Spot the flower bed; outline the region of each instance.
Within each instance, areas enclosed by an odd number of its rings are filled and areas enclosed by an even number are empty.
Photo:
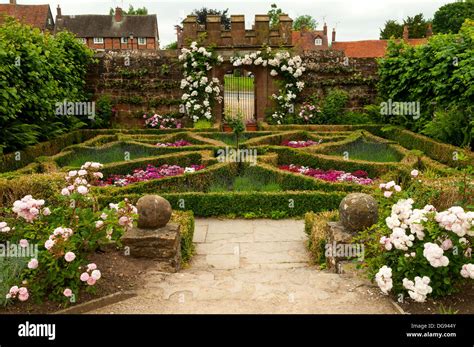
[[[355,171],[352,173],[336,170],[326,170],[317,169],[301,166],[291,164],[289,165],[282,165],[278,167],[283,170],[302,174],[306,176],[310,176],[316,178],[326,181],[333,182],[349,182],[364,185],[369,185],[373,183],[373,179],[369,178],[367,172],[360,170]]]
[[[150,128],[169,129],[175,128],[179,129],[183,127],[181,122],[171,116],[165,116],[157,114],[152,115],[150,116],[144,113],[143,117],[145,120],[145,125]]]
[[[177,140],[177,141],[170,143],[156,143],[156,146],[161,147],[180,147],[192,145],[193,144],[185,140]]]
[[[286,140],[282,142],[281,145],[284,146],[295,148],[301,148],[316,145],[322,143],[322,140],[319,140],[318,142],[310,140],[306,140],[305,142],[304,140],[300,141]]]
[[[176,165],[169,165],[165,164],[158,167],[152,165],[148,165],[145,170],[139,169],[134,170],[133,174],[123,175],[112,175],[106,180],[100,183],[100,185],[105,186],[107,185],[124,186],[131,184],[131,183],[147,181],[151,180],[180,175],[187,173],[190,173],[201,170],[205,167],[202,165],[193,165],[184,168],[180,166]]]

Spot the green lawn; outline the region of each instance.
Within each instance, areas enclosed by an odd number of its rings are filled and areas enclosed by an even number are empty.
[[[225,76],[224,78],[225,90],[238,91],[236,90],[245,91],[253,91],[254,89],[254,78],[246,77],[241,77]]]
[[[232,178],[223,178],[212,183],[209,188],[209,192],[226,192],[230,191],[243,192],[253,192],[257,191],[264,192],[279,192],[283,190],[278,183],[269,180],[265,180],[260,177],[254,175],[246,174]]]

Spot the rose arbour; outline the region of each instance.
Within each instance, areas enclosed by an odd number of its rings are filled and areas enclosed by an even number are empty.
[[[94,291],[94,284],[102,276],[96,266],[86,265],[88,253],[95,251],[101,244],[117,241],[126,228],[130,227],[136,217],[137,209],[126,200],[102,210],[97,209],[96,198],[90,190],[103,176],[100,170],[102,163],[87,162],[78,170],[70,170],[65,177],[65,187],[58,194],[60,202],[45,208],[46,201],[28,195],[14,202],[11,215],[7,215],[1,225],[2,237],[23,247],[33,244],[39,245],[37,255],[28,261],[25,267],[19,274],[18,283],[8,283],[11,287],[8,293],[4,293],[7,302],[34,300],[40,302],[46,299],[67,303],[73,298],[77,299],[82,288],[87,291]],[[81,277],[85,271],[91,279],[84,282]]]

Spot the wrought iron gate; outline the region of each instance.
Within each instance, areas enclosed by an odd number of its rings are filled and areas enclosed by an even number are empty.
[[[255,121],[255,83],[254,85],[255,78],[252,73],[243,69],[235,69],[224,75],[224,113],[226,117],[230,116],[234,117],[240,113],[242,115],[244,122],[251,122]]]

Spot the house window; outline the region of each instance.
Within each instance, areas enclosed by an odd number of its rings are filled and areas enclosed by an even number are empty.
[[[85,38],[78,38],[79,42],[84,43],[82,44],[87,44],[87,39]]]
[[[315,41],[315,45],[317,46],[321,46],[322,44],[322,39],[320,38],[316,38]]]
[[[145,45],[146,43],[146,38],[138,38],[138,45]]]
[[[93,39],[93,43],[96,44],[103,44],[104,42],[103,38],[101,37],[94,37]]]
[[[126,37],[121,37],[121,43],[123,44],[127,44],[128,42],[128,38]]]

